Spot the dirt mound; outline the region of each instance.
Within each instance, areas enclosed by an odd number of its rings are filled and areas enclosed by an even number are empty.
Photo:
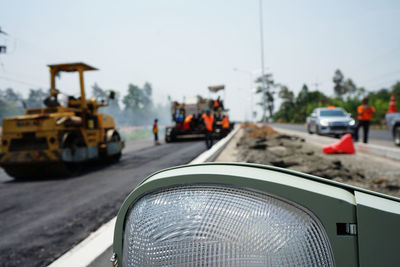
[[[244,126],[247,130],[248,128],[247,137],[252,137],[265,138],[269,136],[275,136],[279,134],[279,133],[269,126],[257,126],[256,124],[250,123],[245,123]]]
[[[304,139],[297,136],[286,135],[280,134],[272,128],[268,126],[260,127],[256,125],[250,125],[244,128],[245,132],[237,144],[238,154],[237,152],[238,161],[263,164],[286,168],[350,184],[364,188],[396,196],[400,196],[400,186],[398,174],[392,177],[393,179],[382,177],[377,178],[376,173],[368,170],[355,164],[349,163],[351,159],[352,155],[326,155],[322,153],[321,148],[310,144],[306,143]]]

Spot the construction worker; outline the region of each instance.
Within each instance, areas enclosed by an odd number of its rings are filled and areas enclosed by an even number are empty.
[[[220,106],[220,99],[219,95],[215,101],[214,99],[213,108],[216,112]]]
[[[226,136],[229,132],[230,126],[228,117],[225,115],[224,115],[221,122],[223,136]]]
[[[156,145],[160,145],[160,142],[158,140],[158,119],[156,119],[154,120],[153,129],[152,131],[154,135],[154,144]]]
[[[207,109],[205,114],[202,115],[203,121],[205,128],[205,137],[206,145],[208,149],[212,147],[213,143],[213,138],[214,122],[214,118],[212,114],[211,113],[210,109]]]
[[[368,101],[369,103],[368,98],[364,98],[362,102],[362,105],[358,106],[357,110],[358,114],[358,121],[355,128],[354,133],[354,141],[358,141],[359,128],[363,126],[363,142],[366,143],[368,142],[368,135],[370,123],[371,118],[372,120],[373,113],[375,113],[375,108],[371,106],[369,106]]]
[[[192,122],[194,116],[195,115],[191,114],[187,116],[186,117],[183,124],[183,130],[190,130]]]

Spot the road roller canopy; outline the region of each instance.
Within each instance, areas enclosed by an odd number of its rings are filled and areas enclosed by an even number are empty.
[[[56,80],[55,78],[59,72],[79,72],[80,87],[81,95],[81,99],[77,101],[79,102],[78,105],[85,109],[87,105],[85,94],[83,74],[84,71],[97,70],[97,69],[84,63],[80,62],[78,63],[74,63],[58,64],[48,65],[50,72],[50,80],[51,84],[50,89],[50,93],[51,97],[54,97],[60,93],[60,92],[56,87]]]
[[[66,72],[74,72],[82,70],[83,71],[98,70],[98,69],[81,62],[77,62],[79,63],[72,63],[56,64],[48,65],[48,66],[50,69],[50,71],[54,71],[56,73],[63,71]]]
[[[224,90],[225,89],[225,85],[216,85],[214,86],[210,86],[208,87],[209,91],[215,93],[221,90]]]

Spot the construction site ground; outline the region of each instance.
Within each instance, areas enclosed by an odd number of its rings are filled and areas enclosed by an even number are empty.
[[[256,163],[275,166],[294,170],[341,182],[374,191],[398,197],[400,197],[400,162],[384,158],[360,153],[352,154],[325,154],[321,151],[324,144],[319,144],[315,142],[309,142],[306,138],[293,134],[280,133],[269,126],[258,126],[254,124],[245,124],[243,128],[238,133],[219,156],[216,161],[227,161]]]

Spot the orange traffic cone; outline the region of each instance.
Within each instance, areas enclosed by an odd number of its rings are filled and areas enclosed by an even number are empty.
[[[323,152],[327,154],[339,153],[348,154],[353,154],[355,153],[355,149],[353,144],[352,135],[350,134],[346,134],[337,142],[333,144],[324,146],[323,148]]]
[[[392,93],[390,100],[389,108],[387,112],[388,113],[394,113],[396,112],[396,108],[395,95],[396,94]]]

